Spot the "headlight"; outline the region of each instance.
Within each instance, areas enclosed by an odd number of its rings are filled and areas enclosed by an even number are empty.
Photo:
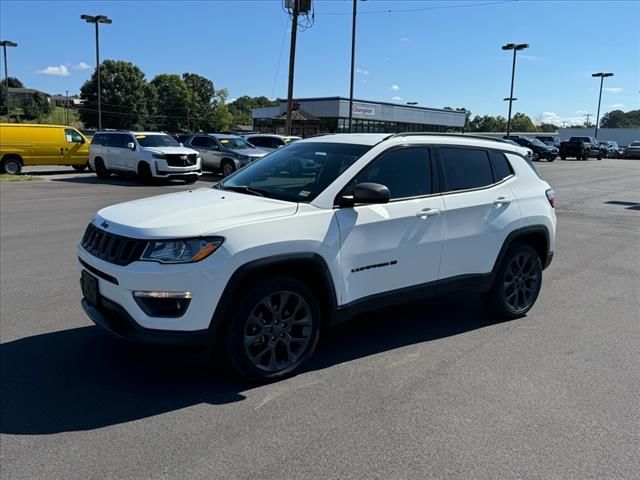
[[[223,242],[223,238],[219,237],[203,237],[205,238],[183,239],[150,241],[144,251],[140,259],[144,261],[154,261],[162,263],[191,263],[200,261],[212,254]]]
[[[156,159],[165,159],[165,155],[163,154],[152,154],[152,157]]]
[[[249,156],[241,155],[237,155],[236,157],[238,160],[245,161],[249,160]]]

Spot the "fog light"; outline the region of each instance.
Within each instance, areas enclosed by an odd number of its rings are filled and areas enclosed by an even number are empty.
[[[138,306],[150,317],[171,317],[173,318],[182,316],[186,312],[192,297],[191,292],[176,292],[154,291],[134,291],[133,296]]]

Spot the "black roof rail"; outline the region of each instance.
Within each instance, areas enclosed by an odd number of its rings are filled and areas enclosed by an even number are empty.
[[[505,139],[496,137],[479,135],[472,133],[467,134],[463,133],[435,132],[402,132],[396,133],[390,135],[383,140],[403,136],[443,136],[469,138],[473,138],[493,141],[501,143],[505,143]]]

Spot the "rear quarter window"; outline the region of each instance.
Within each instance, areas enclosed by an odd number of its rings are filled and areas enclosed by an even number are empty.
[[[452,147],[440,148],[439,151],[447,192],[465,190],[485,187],[495,183],[491,162],[487,151],[479,149]]]

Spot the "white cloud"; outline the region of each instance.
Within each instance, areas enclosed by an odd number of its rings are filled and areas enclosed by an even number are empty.
[[[584,115],[582,110],[578,110],[574,115],[564,116],[559,115],[554,112],[543,112],[539,117],[539,122],[544,123],[550,123],[559,127],[562,127],[564,123],[566,126],[575,125],[581,125],[585,123],[586,119],[585,115]],[[590,118],[590,122],[592,122],[594,118]]]
[[[69,69],[64,65],[60,65],[58,66],[49,66],[44,69],[36,71],[36,73],[47,75],[58,76],[70,76]]]
[[[611,105],[610,104],[610,108],[615,109],[625,109],[626,107],[626,105],[622,103],[615,103]]]
[[[364,75],[368,75],[369,73],[369,71],[365,69],[356,68],[356,73],[358,73]]]
[[[399,91],[400,89],[400,87],[396,84],[395,84],[390,87],[390,90],[395,91]]]
[[[399,101],[403,100],[403,97],[398,96],[394,96],[390,99],[393,101]]]
[[[93,68],[92,66],[82,61],[80,63],[72,67],[73,69],[78,70],[84,70]]]
[[[407,37],[403,37],[399,39],[401,40],[399,41],[404,42],[410,42],[410,39]]]
[[[235,97],[231,97],[233,98],[229,98],[224,102],[227,104],[233,103],[233,102],[238,99]]]
[[[621,93],[623,90],[623,88],[619,87],[604,87],[603,90],[610,93]]]

